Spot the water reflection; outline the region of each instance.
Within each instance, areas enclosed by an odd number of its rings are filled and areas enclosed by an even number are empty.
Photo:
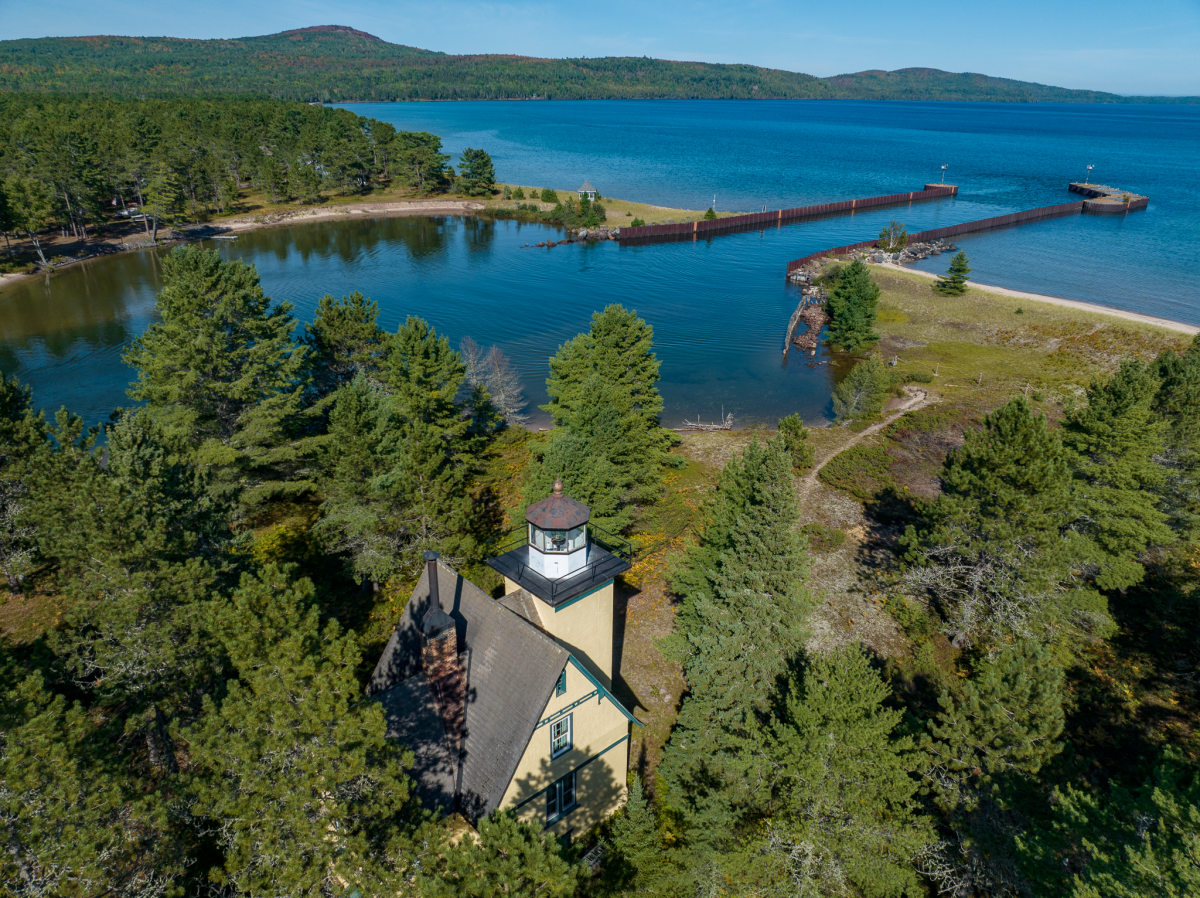
[[[442,216],[427,218],[358,218],[252,232],[235,241],[209,241],[222,255],[256,265],[268,296],[293,303],[298,321],[310,320],[320,295],[360,291],[380,303],[382,324],[392,331],[409,315],[423,316],[456,345],[467,334],[485,345],[498,344],[521,374],[535,425],[549,423],[536,406],[546,402],[547,360],[561,344],[588,327],[592,313],[615,301],[635,309],[654,326],[656,347],[661,362],[666,426],[679,426],[684,416],[715,420],[725,408],[744,424],[798,411],[810,421],[821,419],[828,407],[829,369],[806,357],[781,365],[782,331],[799,295],[783,281],[781,260],[796,254],[796,231],[786,228],[727,237],[717,241],[626,248],[613,243],[578,244],[549,250],[526,245],[562,236],[558,229],[512,221]],[[133,374],[120,359],[126,345],[150,324],[162,267],[157,252],[114,256],[69,268],[51,277],[24,282],[0,294],[0,369],[33,385],[38,406],[52,410],[65,403],[91,422],[106,418],[113,407],[129,403],[124,391]]]

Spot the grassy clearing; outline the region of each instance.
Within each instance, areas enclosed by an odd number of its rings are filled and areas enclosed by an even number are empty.
[[[636,218],[643,219],[647,225],[666,223],[670,220],[677,223],[702,220],[707,209],[691,210],[663,207],[603,196],[600,200],[607,213],[606,227],[626,227]],[[486,202],[489,209],[514,208],[518,202],[528,203],[537,201],[536,193],[540,193],[541,187],[531,187],[527,185],[504,185],[497,185],[499,193]],[[514,191],[520,186],[528,197],[524,200],[502,200],[504,186],[509,186]],[[557,194],[564,202],[568,196],[577,197],[576,191],[558,189]],[[554,208],[554,204],[537,202],[540,211],[548,211]],[[717,211],[717,218],[733,217],[739,213]]]

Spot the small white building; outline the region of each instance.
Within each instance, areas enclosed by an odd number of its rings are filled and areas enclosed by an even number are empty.
[[[590,202],[595,201],[597,192],[595,188],[587,180],[578,188],[577,192],[581,201],[585,196]]]

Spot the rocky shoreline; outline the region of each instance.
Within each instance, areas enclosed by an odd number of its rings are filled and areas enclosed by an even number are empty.
[[[888,264],[901,265],[950,252],[955,252],[959,249],[953,242],[943,239],[926,242],[909,244],[899,251],[892,253],[885,252],[877,248],[858,250],[835,258],[841,261],[853,261],[857,259],[876,264]],[[788,274],[788,280],[805,286],[802,291],[804,296],[823,302],[825,298],[824,291],[812,284],[821,268],[833,256],[827,256],[810,261]]]
[[[592,242],[618,239],[620,228],[601,227],[583,228],[568,231],[568,235],[565,239],[557,241],[541,241],[532,245],[526,243],[526,247],[547,248],[553,248],[560,245],[567,245],[579,242]]]

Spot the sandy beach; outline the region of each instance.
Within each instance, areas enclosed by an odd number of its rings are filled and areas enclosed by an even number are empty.
[[[1168,319],[1121,310],[1101,305],[1075,300],[1033,293],[1018,291],[1000,287],[982,284],[971,281],[969,285],[973,289],[1026,300],[1088,311],[1126,320],[1140,322],[1191,335],[1200,334],[1200,327],[1185,324]],[[889,268],[934,280],[939,279],[939,275],[910,268],[893,263],[878,263],[878,267]]]

